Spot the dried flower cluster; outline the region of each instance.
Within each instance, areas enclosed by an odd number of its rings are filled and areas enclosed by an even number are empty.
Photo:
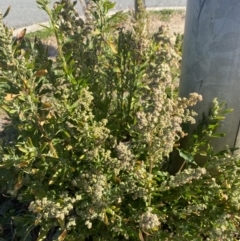
[[[140,228],[145,231],[150,231],[155,229],[155,230],[159,228],[160,223],[156,214],[154,214],[149,211],[147,211],[147,212],[141,215],[139,223]]]
[[[42,218],[44,219],[55,218],[63,220],[65,219],[65,216],[68,216],[70,211],[73,209],[73,203],[75,202],[74,198],[67,197],[62,200],[61,199],[61,204],[59,201],[58,203],[46,199],[48,198],[45,197],[41,200],[37,200],[31,203],[28,209],[34,213],[37,213],[37,219],[41,220]]]

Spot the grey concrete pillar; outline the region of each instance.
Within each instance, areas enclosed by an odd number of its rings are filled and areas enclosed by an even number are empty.
[[[211,104],[214,97],[217,97],[219,101],[227,101],[227,108],[233,108],[234,110],[230,115],[229,113],[223,123],[221,131],[227,133],[226,137],[220,139],[218,138],[213,143],[214,147],[216,151],[223,149],[227,144],[229,147],[240,146],[240,135],[238,135],[240,119],[240,0],[187,0],[187,7],[183,50],[182,71],[181,76],[179,92],[179,96],[188,96],[189,93],[196,92],[203,96],[203,101],[194,108],[199,114],[200,118],[202,112],[208,113]]]

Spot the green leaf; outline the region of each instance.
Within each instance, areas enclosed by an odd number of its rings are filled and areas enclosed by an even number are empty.
[[[107,20],[107,22],[117,23],[121,21],[126,21],[128,17],[128,16],[127,14],[122,12],[123,11],[120,11],[110,16]]]
[[[40,153],[42,153],[48,145],[48,143],[46,141],[45,144],[44,142],[40,148]]]
[[[191,153],[190,153],[186,151],[181,149],[177,149],[179,153],[179,154],[183,159],[189,163],[194,163],[195,165],[194,158]]]
[[[215,138],[219,138],[224,137],[227,135],[224,133],[215,133],[210,136],[210,137]]]
[[[21,146],[17,146],[20,151],[24,153],[28,153],[29,151],[23,147]]]
[[[225,118],[225,116],[217,116],[213,119],[218,120],[224,120]]]
[[[29,147],[34,148],[36,146],[34,146],[30,137],[27,138],[27,142],[29,146]]]
[[[105,12],[105,13],[109,12],[109,10],[113,9],[115,6],[117,4],[109,1],[105,1],[103,4],[103,5]]]
[[[198,153],[202,156],[207,156],[207,153],[205,151],[201,151]]]

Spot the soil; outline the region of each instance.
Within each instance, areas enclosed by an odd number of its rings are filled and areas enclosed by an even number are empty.
[[[170,33],[173,34],[177,33],[182,34],[184,33],[185,19],[185,11],[179,11],[177,12],[172,14],[169,18],[169,20],[161,20],[161,17],[157,14],[151,14],[150,17],[149,21],[150,23],[150,32],[153,33],[157,31],[158,31],[159,27],[163,25],[166,26],[168,26]]]

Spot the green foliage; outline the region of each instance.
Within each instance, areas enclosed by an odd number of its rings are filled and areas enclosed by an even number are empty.
[[[213,104],[207,116],[203,113],[202,118],[200,122],[194,130],[193,133],[188,129],[184,132],[191,133],[190,138],[187,139],[187,144],[185,144],[186,148],[184,149],[178,149],[179,155],[185,160],[181,168],[188,166],[195,166],[195,167],[199,165],[203,166],[204,165],[215,156],[224,156],[224,154],[230,152],[232,153],[239,148],[232,148],[226,147],[226,149],[219,152],[218,153],[214,152],[211,141],[216,138],[220,138],[225,136],[225,133],[218,132],[221,122],[225,119],[225,115],[231,112],[233,109],[226,109],[226,102],[218,103],[217,99],[213,99]]]
[[[162,28],[152,38],[147,31],[147,16],[143,7],[132,21],[130,30],[123,28],[127,15],[120,12],[110,16],[106,15],[115,5],[107,0],[92,1],[86,15],[88,21],[84,22],[74,8],[74,4],[67,0],[57,1],[51,11],[46,0],[38,0],[39,7],[46,11],[49,16],[51,29],[54,33],[58,43],[58,55],[55,61],[49,58],[41,40],[37,38],[33,42],[25,38],[12,39],[12,31],[0,23],[0,49],[1,58],[0,81],[3,85],[4,96],[1,106],[7,113],[11,121],[5,130],[14,133],[12,138],[2,138],[0,149],[0,185],[3,219],[0,224],[1,235],[7,240],[65,240],[70,241],[91,239],[95,241],[118,240],[232,240],[237,239],[239,220],[239,160],[228,153],[212,157],[205,167],[189,167],[172,177],[165,168],[165,163],[177,142],[186,135],[181,126],[185,123],[194,123],[194,112],[187,108],[196,104],[202,97],[195,93],[186,98],[177,98],[175,82],[178,76],[180,58],[174,45]],[[204,129],[203,135],[210,133],[211,126]],[[195,151],[195,145],[187,154]],[[219,116],[217,110],[214,116]]]
[[[34,39],[35,37],[36,36],[41,39],[46,39],[53,36],[54,34],[51,28],[46,28],[33,32],[27,33],[26,36],[28,38]]]
[[[9,49],[6,49],[3,47],[8,46],[11,44],[11,38],[10,40],[11,33],[8,29],[4,27],[3,23],[1,23],[0,26],[0,52],[1,56],[0,63],[0,75],[2,71],[2,68],[6,68],[6,62],[12,57],[10,56],[9,55]],[[4,91],[2,91],[8,87],[8,85],[4,82],[0,82],[0,103],[2,100],[4,95]],[[0,19],[1,17],[1,21],[7,16],[10,10],[10,6],[5,13],[3,16],[1,13]]]

